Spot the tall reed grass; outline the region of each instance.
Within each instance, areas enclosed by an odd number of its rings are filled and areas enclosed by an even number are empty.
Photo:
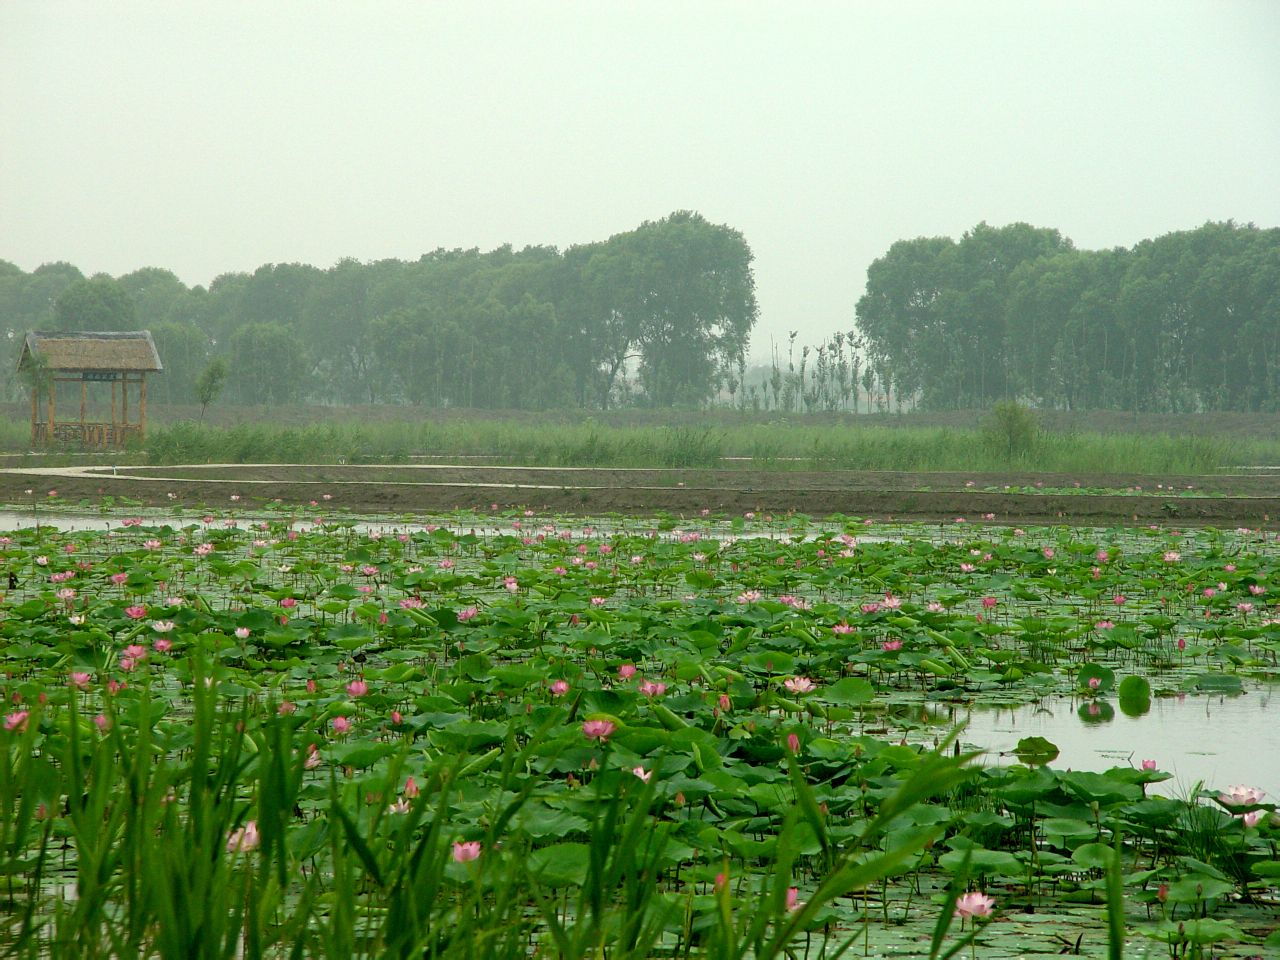
[[[591,423],[537,425],[480,419],[474,422],[422,423],[319,424],[303,427],[244,425],[224,429],[180,423],[153,431],[147,442],[147,459],[156,464],[218,462],[404,462],[414,455],[447,458],[488,457],[501,464],[561,467],[658,467],[685,468],[742,467],[774,469],[920,471],[1028,471],[1189,475],[1219,472],[1241,463],[1280,464],[1280,441],[1261,439],[1249,443],[1201,435],[1069,434],[1041,432],[1025,450],[1013,456],[976,429],[857,427],[824,427],[796,424],[607,427]]]
[[[477,416],[438,420],[336,420],[293,426],[259,422],[223,427],[184,421],[150,427],[145,450],[120,453],[119,462],[142,458],[151,463],[359,463],[406,462],[412,457],[485,458],[501,464],[558,467],[714,468],[735,467],[782,470],[1015,471],[1162,474],[1190,475],[1220,472],[1238,465],[1280,465],[1280,439],[1264,435],[1253,439],[1209,433],[1111,433],[1040,431],[1031,441],[1011,448],[978,427],[894,426],[848,421],[821,423],[797,418],[766,423],[718,416],[699,423],[684,414],[665,423],[647,417],[619,422],[549,418],[543,421]],[[16,418],[0,419],[0,449],[23,453],[29,448],[29,426]]]
[[[189,664],[189,721],[173,722],[145,688],[122,714],[109,710],[91,723],[81,711],[79,695],[33,708],[23,727],[0,730],[0,830],[6,886],[0,929],[6,957],[203,958],[524,957],[532,953],[569,957],[645,958],[660,955],[730,958],[792,956],[794,942],[813,933],[824,908],[893,874],[940,834],[942,827],[898,838],[892,830],[915,805],[961,784],[969,758],[933,752],[883,802],[856,838],[836,844],[806,776],[793,760],[787,764],[793,801],[774,852],[757,870],[758,889],[680,881],[670,849],[676,824],[659,810],[657,781],[633,777],[604,750],[591,780],[580,787],[590,825],[581,858],[553,857],[513,826],[565,746],[551,731],[564,725],[569,709],[551,710],[536,731],[478,758],[435,757],[414,792],[404,786],[409,747],[389,745],[389,760],[358,774],[349,769],[309,770],[309,732],[269,702],[223,688],[200,662]],[[802,905],[786,895],[800,855],[800,834],[817,837],[825,854],[815,890]],[[461,852],[456,838],[460,808],[486,810]]]

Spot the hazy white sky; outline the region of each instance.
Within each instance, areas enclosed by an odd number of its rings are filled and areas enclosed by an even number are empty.
[[[190,285],[273,261],[329,265],[341,258],[413,258],[436,247],[585,243],[685,208],[742,230],[754,250],[761,318],[751,351],[759,357],[794,328],[810,341],[850,328],[868,264],[898,238],[961,233],[981,220],[1056,226],[1083,247],[1113,246],[1219,219],[1280,225],[1280,3],[1275,0],[824,2],[742,0],[453,2],[228,0],[141,2],[3,0],[0,4],[0,256],[28,270],[53,259],[117,275],[142,266],[167,266]]]

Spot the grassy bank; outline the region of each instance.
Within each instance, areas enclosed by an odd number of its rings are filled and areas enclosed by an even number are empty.
[[[295,410],[279,417],[264,409],[259,419],[206,424],[161,418],[149,430],[146,450],[131,455],[155,464],[218,462],[405,462],[415,455],[447,458],[486,457],[510,465],[706,468],[748,461],[753,468],[932,471],[1021,471],[1205,475],[1240,465],[1280,464],[1280,438],[1261,418],[1254,433],[1238,430],[1200,430],[1196,418],[1147,433],[1082,428],[1088,421],[1041,417],[1045,429],[1014,457],[984,433],[976,416],[941,425],[925,416],[889,419],[868,417],[765,419],[719,412],[698,417],[674,412],[665,420],[643,412],[606,418],[484,414],[443,411],[411,420],[323,408],[309,421]],[[28,423],[13,416],[0,421],[0,449],[24,453],[30,444]]]
[[[515,423],[495,419],[441,423],[330,423],[293,427],[258,424],[219,428],[177,423],[151,432],[146,453],[151,463],[248,462],[401,462],[412,456],[461,457],[492,456],[504,464],[543,466],[682,467],[711,468],[745,457],[754,468],[923,471],[943,470],[1185,474],[1215,473],[1234,465],[1280,463],[1280,442],[1274,440],[1232,441],[1203,435],[1042,433],[1026,451],[1012,458],[990,443],[979,429],[852,427],[771,424],[604,427],[593,423]]]

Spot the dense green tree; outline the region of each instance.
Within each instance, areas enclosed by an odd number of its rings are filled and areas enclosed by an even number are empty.
[[[252,405],[296,403],[304,398],[307,374],[311,368],[311,360],[298,334],[282,323],[251,323],[237,329],[229,338],[228,347],[229,375],[227,381],[228,393],[238,404]]]
[[[207,334],[193,323],[164,320],[150,325],[150,330],[164,369],[162,376],[150,378],[148,388],[151,401],[161,403],[189,404],[198,401],[194,386],[200,374],[209,364],[211,344]]]
[[[1210,409],[1278,409],[1277,364],[1280,359],[1280,231],[1245,227],[1219,222],[1141,242],[1130,250],[1078,251],[1056,232],[1017,224],[999,229],[980,225],[956,243],[944,237],[898,242],[869,269],[866,292],[857,304],[857,320],[865,346],[869,377],[902,397],[930,407],[985,406],[1002,397],[1046,406],[1101,407],[1173,412]]]
[[[119,331],[136,329],[135,306],[123,284],[107,276],[99,275],[86,280],[79,280],[67,287],[57,298],[54,305],[54,324],[56,329],[66,331]]]

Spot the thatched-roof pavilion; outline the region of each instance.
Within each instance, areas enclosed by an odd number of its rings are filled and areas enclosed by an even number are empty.
[[[117,448],[144,438],[146,421],[146,374],[164,370],[149,331],[116,331],[108,332],[28,332],[18,363],[19,372],[28,374],[32,385],[32,447],[66,443],[89,448]],[[86,420],[90,384],[110,383],[110,420]],[[79,383],[79,419],[57,420],[57,384]],[[136,421],[130,418],[130,386],[137,385]],[[41,393],[45,393],[47,418],[41,419]]]

